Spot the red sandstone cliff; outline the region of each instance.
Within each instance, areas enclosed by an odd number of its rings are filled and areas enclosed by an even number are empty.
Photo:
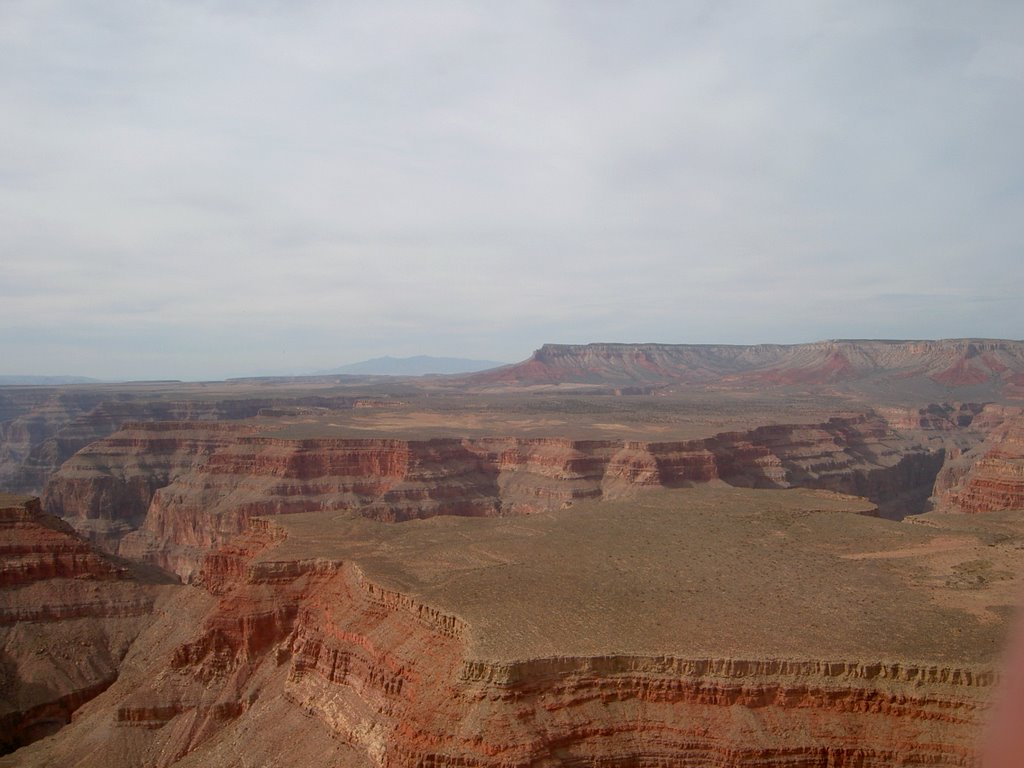
[[[136,635],[148,624],[161,588],[151,579],[142,579],[129,567],[111,560],[77,536],[70,526],[42,512],[37,499],[23,499],[0,495],[0,674],[0,753],[47,735],[68,722],[73,711],[109,686],[117,677],[120,663]]]
[[[116,551],[117,543],[124,535],[142,525],[155,492],[185,473],[196,470],[217,450],[229,446],[238,436],[252,433],[252,428],[220,422],[162,422],[140,423],[129,422],[113,435],[83,448],[61,470],[61,482],[47,485],[44,506],[65,516],[67,509],[73,509],[78,530],[108,550]]]
[[[285,390],[260,397],[246,396],[212,397],[199,385],[178,384],[169,397],[165,393],[152,391],[156,385],[141,383],[135,387],[124,385],[55,388],[49,387],[0,387],[0,488],[20,492],[39,493],[55,470],[68,458],[94,441],[107,436],[129,423],[140,421],[231,421],[254,417],[262,412],[301,407],[351,408],[357,400],[345,395],[291,395]],[[221,391],[230,390],[229,385],[221,385]]]
[[[1024,389],[1024,342],[986,339],[955,339],[935,341],[836,340],[794,345],[688,345],[632,344],[544,345],[526,362],[445,381],[449,389],[579,383],[598,385],[605,391],[640,394],[679,384],[748,389],[778,386],[815,390],[850,389],[870,397],[913,393],[918,400],[969,396],[983,399],[1020,398]],[[374,399],[327,392],[320,395],[287,390],[299,380],[267,380],[265,396],[248,395],[226,382],[211,393],[204,385],[152,384],[66,387],[0,387],[0,489],[39,492],[60,464],[81,448],[132,421],[194,420],[235,420],[302,407],[350,408]],[[320,379],[308,379],[307,388],[327,387]]]
[[[883,505],[902,504],[904,513],[928,497],[944,457],[944,448],[924,446],[890,429],[881,417],[834,418],[820,425],[772,426],[689,441],[661,442],[543,438],[497,438],[413,440],[371,439],[283,439],[254,434],[247,427],[193,423],[134,424],[78,453],[62,467],[45,489],[45,506],[111,550],[154,562],[187,578],[193,575],[204,554],[243,529],[253,516],[324,510],[357,510],[364,516],[393,522],[442,514],[477,516],[521,514],[562,508],[582,499],[615,498],[651,487],[676,487],[713,481],[754,488],[813,487],[866,496]]]
[[[992,430],[987,440],[977,447],[958,457],[941,476],[936,495],[937,501],[941,506],[971,513],[986,512],[995,510],[1024,509],[1024,414],[1016,409],[1008,411],[1004,422]]]
[[[283,533],[272,524],[257,520],[246,535],[208,559],[200,583],[213,601],[194,594],[179,607],[201,617],[192,630],[158,622],[137,644],[123,678],[83,711],[61,736],[20,753],[23,765],[64,764],[110,768],[268,763],[285,766],[327,763],[355,766],[450,766],[693,765],[733,768],[769,766],[976,766],[975,742],[994,677],[989,669],[894,662],[811,659],[796,660],[628,655],[493,660],[472,657],[466,622],[414,596],[375,583],[357,564],[327,559],[273,559]]]

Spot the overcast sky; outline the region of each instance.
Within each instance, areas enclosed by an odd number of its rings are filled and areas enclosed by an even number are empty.
[[[544,342],[632,341],[678,343],[796,342],[839,337],[928,338],[961,336],[1024,338],[1024,2],[679,2],[391,2],[4,0],[0,4],[0,373],[195,378],[327,368],[373,356],[427,354],[519,361]]]

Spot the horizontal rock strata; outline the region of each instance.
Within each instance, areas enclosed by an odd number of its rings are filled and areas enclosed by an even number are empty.
[[[982,513],[997,510],[1024,509],[1024,416],[1016,409],[1008,412],[1005,421],[992,430],[987,439],[975,448],[955,457],[940,475],[936,490],[936,501],[942,507],[970,513]]]
[[[228,742],[241,764],[261,758],[244,735],[268,708],[284,706],[305,716],[290,736],[295,750],[281,765],[305,765],[304,741],[342,745],[351,752],[345,765],[408,766],[698,765],[731,768],[766,766],[977,766],[976,742],[996,677],[990,665],[837,658],[764,658],[613,653],[601,655],[493,659],[474,654],[473,625],[415,594],[378,581],[355,561],[319,557],[296,560],[279,550],[289,537],[278,525],[258,519],[240,539],[208,557],[198,584],[216,598],[189,638],[168,645],[163,635],[140,638],[149,666],[116,683],[59,738],[26,752],[27,759],[61,760],[79,748],[86,756],[78,765],[128,766],[133,759],[154,766],[206,764]],[[105,753],[89,752],[90,733],[109,720]]]
[[[39,500],[0,495],[0,676],[0,752],[8,751],[51,733],[69,721],[72,711],[107,688],[117,678],[119,663],[137,634],[148,624],[161,588],[152,583],[141,583],[129,567],[111,560],[79,537],[68,524],[41,512]]]
[[[986,339],[953,339],[932,341],[835,340],[793,345],[732,345],[630,344],[544,345],[525,362],[468,376],[467,380],[481,386],[506,384],[537,385],[568,383],[607,384],[670,384],[801,386],[818,386],[885,377],[889,388],[898,387],[898,379],[921,380],[949,389],[992,385],[995,391],[1017,387],[1017,380],[1024,371],[1024,342]]]
[[[106,387],[18,387],[0,388],[0,488],[22,492],[39,493],[55,470],[77,451],[135,421],[229,421],[253,418],[264,412],[294,411],[300,408],[351,408],[356,399],[345,396],[290,396],[285,392],[264,397],[213,397],[202,391],[202,385],[178,384],[169,397],[153,394],[154,385],[142,383],[137,386],[113,385]],[[230,387],[221,384],[221,392]]]
[[[251,427],[188,422],[133,424],[75,454],[47,484],[45,507],[111,551],[157,563],[187,578],[194,574],[205,553],[241,531],[251,517],[323,510],[358,510],[361,515],[385,521],[400,521],[442,514],[468,516],[518,515],[567,507],[582,500],[616,498],[656,487],[678,487],[715,481],[752,488],[812,487],[865,496],[879,502],[903,498],[908,488],[925,500],[945,457],[944,447],[922,445],[890,429],[881,416],[835,418],[818,425],[770,426],[695,440],[672,442],[507,437],[417,440],[337,438],[284,439],[255,433]]]

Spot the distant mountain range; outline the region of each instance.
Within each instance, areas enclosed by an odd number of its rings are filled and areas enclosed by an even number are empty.
[[[337,374],[366,375],[416,376],[432,374],[459,374],[472,373],[506,365],[504,362],[496,361],[419,355],[411,357],[401,358],[387,356],[350,364],[327,370],[317,371],[315,375],[332,375]]]
[[[75,384],[100,383],[101,380],[87,377],[77,376],[44,376],[22,375],[0,375],[0,385],[48,385],[55,386]]]

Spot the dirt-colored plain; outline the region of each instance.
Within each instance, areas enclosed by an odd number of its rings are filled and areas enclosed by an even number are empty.
[[[289,537],[267,557],[284,560],[318,558],[354,561],[375,581],[465,619],[471,629],[472,653],[487,660],[622,654],[752,658],[815,658],[956,663],[990,662],[998,653],[1024,572],[1024,526],[1011,515],[996,515],[964,525],[962,517],[926,516],[915,523],[897,523],[858,514],[872,508],[862,500],[819,491],[772,491],[706,486],[685,490],[644,492],[627,501],[579,504],[570,510],[510,519],[437,518],[390,525],[344,515],[317,513],[276,518]]]

